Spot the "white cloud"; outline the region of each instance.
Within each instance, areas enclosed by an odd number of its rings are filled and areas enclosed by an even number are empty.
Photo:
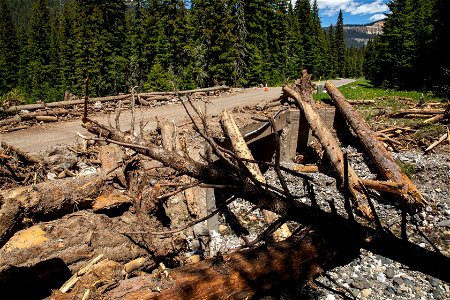
[[[385,4],[383,0],[376,0],[372,2],[366,3],[361,1],[349,0],[317,0],[318,6],[322,13],[327,16],[332,16],[337,14],[341,8],[343,12],[351,13],[352,15],[379,14],[383,12],[387,12],[389,10],[387,5]]]
[[[382,20],[386,18],[386,15],[384,14],[374,14],[376,15],[372,15],[369,19],[371,19],[369,20],[374,22],[377,21]]]

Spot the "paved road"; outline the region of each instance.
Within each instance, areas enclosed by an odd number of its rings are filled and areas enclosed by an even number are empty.
[[[41,152],[53,146],[60,144],[67,144],[77,141],[77,137],[76,132],[87,134],[81,126],[81,120],[73,120],[71,121],[61,122],[36,126],[20,131],[2,134],[0,140],[4,141],[31,153]],[[208,106],[208,115],[215,115],[219,113],[224,109],[230,109],[237,106],[254,106],[262,101],[275,99],[281,95],[281,87],[271,87],[268,92],[261,89],[247,90],[241,93],[214,98]],[[177,104],[143,109],[144,123],[148,122],[146,129],[156,128],[156,117],[173,119],[178,123],[188,118],[182,105]],[[126,131],[130,126],[130,111],[124,111],[121,116],[121,129]],[[92,118],[102,123],[108,124],[108,116],[101,115]],[[354,81],[354,80],[342,80],[332,81],[338,86]],[[138,109],[137,120],[141,117]]]

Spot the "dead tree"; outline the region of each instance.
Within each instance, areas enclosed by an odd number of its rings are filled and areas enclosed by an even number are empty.
[[[401,185],[400,189],[402,198],[405,204],[420,207],[424,206],[426,202],[422,195],[404,172],[400,168],[390,154],[377,138],[375,133],[368,125],[356,112],[350,104],[348,104],[345,98],[336,87],[329,81],[324,85],[336,106],[360,139],[366,151],[375,163],[379,170],[385,178]]]

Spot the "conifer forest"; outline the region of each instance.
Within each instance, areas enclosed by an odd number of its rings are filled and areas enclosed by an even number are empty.
[[[343,19],[341,12],[335,24],[325,28],[320,22],[317,1],[301,0],[293,2],[289,0],[264,1],[224,0],[137,0],[133,1],[115,0],[0,0],[0,96],[8,93],[31,100],[57,101],[63,99],[65,91],[82,96],[85,77],[90,77],[90,92],[92,96],[116,95],[137,86],[139,91],[155,91],[198,88],[221,84],[246,87],[262,84],[279,85],[299,77],[302,69],[307,69],[316,80],[328,78],[365,76],[375,84],[400,88],[421,89],[442,86],[448,76],[449,64],[447,39],[449,35],[448,18],[444,17],[448,9],[448,1],[440,0],[427,1],[393,0],[389,4],[392,13],[387,17],[383,35],[370,42],[366,48],[346,48],[344,41]]]

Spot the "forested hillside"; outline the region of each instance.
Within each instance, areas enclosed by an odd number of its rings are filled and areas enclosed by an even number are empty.
[[[335,26],[324,31],[321,27],[316,1],[298,0],[293,8],[290,0],[267,1],[263,0],[194,0],[190,1],[172,0],[139,1],[109,0],[98,1],[86,0],[0,0],[0,95],[11,92],[15,95],[26,95],[27,99],[60,100],[66,91],[79,95],[83,94],[83,82],[86,77],[90,77],[90,93],[94,96],[110,95],[128,91],[130,87],[137,86],[139,90],[165,90],[194,88],[222,84],[234,86],[251,86],[267,83],[273,85],[298,77],[303,68],[307,68],[316,79],[340,76],[362,76],[362,50],[345,50],[342,13]],[[348,56],[356,52],[356,60]]]
[[[448,40],[450,36],[450,24],[448,14],[450,10],[450,1],[446,0],[393,0],[388,4],[391,12],[385,21],[384,33],[372,42],[368,43],[365,62],[365,74],[375,85],[407,89],[431,89],[439,91],[448,97],[450,89],[450,45]]]

